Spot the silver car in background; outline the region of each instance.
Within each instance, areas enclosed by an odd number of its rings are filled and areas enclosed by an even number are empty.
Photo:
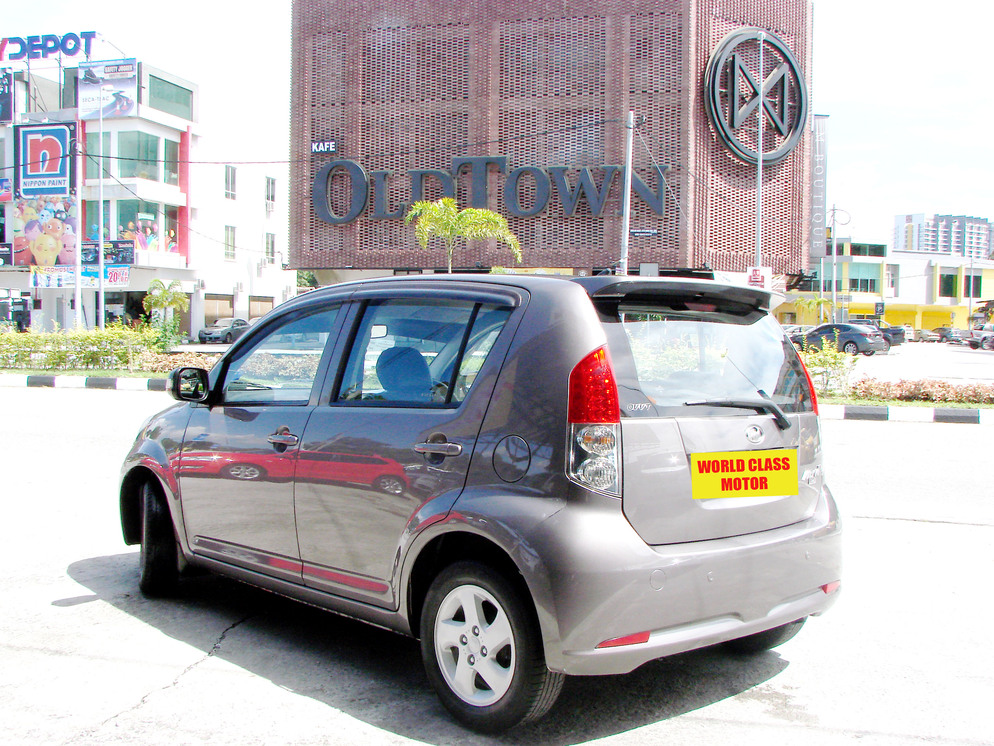
[[[782,643],[835,602],[840,588],[840,523],[823,471],[817,400],[807,371],[770,311],[767,292],[696,278],[470,276],[437,275],[352,282],[314,291],[283,305],[251,327],[210,372],[191,367],[173,371],[169,391],[181,402],[151,419],[142,429],[122,468],[120,507],[125,543],[141,545],[139,586],[149,596],[182,591],[181,568],[201,567],[418,638],[428,678],[450,713],[475,730],[495,732],[538,718],[553,705],[567,675],[621,674],[660,657],[720,643],[738,652],[758,652]]]

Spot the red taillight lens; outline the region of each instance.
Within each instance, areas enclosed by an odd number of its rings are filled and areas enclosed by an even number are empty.
[[[569,382],[568,423],[611,424],[620,422],[620,408],[617,387],[613,371],[606,348],[602,347],[589,354],[570,373]]]
[[[817,396],[812,378],[802,358],[799,357],[804,372],[811,398],[813,412],[817,415],[819,414],[819,410]]]
[[[834,593],[840,590],[841,586],[841,581],[834,581],[827,584],[821,586],[822,591],[827,595]]]

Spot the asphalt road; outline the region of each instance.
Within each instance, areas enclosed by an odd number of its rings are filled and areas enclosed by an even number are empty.
[[[845,421],[823,421],[827,472],[844,514],[846,565],[841,599],[825,617],[811,620],[799,636],[775,651],[744,659],[708,649],[649,664],[627,676],[569,679],[557,705],[542,722],[495,739],[470,734],[449,719],[426,683],[415,642],[214,577],[192,579],[179,600],[145,600],[137,589],[137,551],[121,543],[115,489],[119,464],[144,417],[171,402],[164,393],[0,388],[6,446],[0,450],[0,563],[0,730],[4,744],[354,744],[459,743],[604,744],[991,744],[994,739],[987,712],[994,697],[994,648],[990,640],[994,530],[988,428],[968,425]]]

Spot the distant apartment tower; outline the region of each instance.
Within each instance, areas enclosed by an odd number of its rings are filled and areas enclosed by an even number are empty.
[[[987,219],[967,216],[935,215],[928,218],[923,214],[907,214],[895,216],[893,251],[961,257],[982,260],[990,258],[994,249],[994,225]]]

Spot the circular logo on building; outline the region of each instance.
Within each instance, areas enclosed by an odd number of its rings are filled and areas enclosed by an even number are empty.
[[[786,158],[797,144],[803,132],[807,114],[807,89],[798,63],[784,42],[774,35],[762,29],[750,28],[730,33],[715,49],[708,63],[705,80],[706,108],[713,126],[724,144],[735,156],[748,163],[756,164],[761,156],[764,164],[775,164]]]

